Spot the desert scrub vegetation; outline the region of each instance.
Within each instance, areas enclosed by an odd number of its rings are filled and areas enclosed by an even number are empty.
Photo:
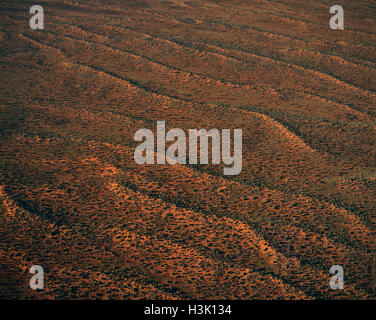
[[[6,297],[44,298],[135,299],[261,298],[298,299],[372,299],[376,294],[368,276],[375,262],[375,150],[375,63],[376,59],[374,22],[363,23],[364,16],[372,15],[372,9],[354,1],[346,32],[334,33],[323,28],[328,22],[321,5],[314,2],[288,1],[275,6],[267,2],[219,2],[197,1],[168,3],[163,1],[93,1],[80,0],[69,3],[39,1],[49,8],[45,31],[36,33],[20,22],[27,18],[22,0],[0,5],[0,11],[6,14],[0,22],[2,47],[0,54],[0,139],[1,229],[0,256],[9,268],[0,270],[0,278],[8,279],[4,290]],[[241,176],[223,177],[221,165],[137,165],[134,160],[134,133],[141,128],[155,129],[157,121],[166,121],[167,129],[178,128],[243,128],[243,166]],[[34,293],[28,290],[28,270],[36,261],[48,270],[49,278],[45,291]],[[331,291],[328,282],[330,266],[341,264],[347,273],[345,290]],[[8,286],[12,279],[18,286]]]

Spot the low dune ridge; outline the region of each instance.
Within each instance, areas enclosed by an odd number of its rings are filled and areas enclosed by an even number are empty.
[[[329,30],[329,2],[217,0],[168,1],[156,0],[85,0],[37,1],[45,10],[45,30],[32,30],[29,26],[29,2],[16,0],[0,3],[0,282],[0,299],[376,299],[376,293],[376,45],[376,7],[366,0],[345,1],[345,30]],[[223,165],[139,165],[134,161],[135,131],[144,128],[155,131],[157,121],[165,121],[167,129],[243,129],[243,160],[241,174],[234,176],[223,176]],[[329,285],[332,265],[341,265],[346,273],[344,290],[332,290]],[[33,291],[29,286],[32,265],[43,265],[45,289]]]

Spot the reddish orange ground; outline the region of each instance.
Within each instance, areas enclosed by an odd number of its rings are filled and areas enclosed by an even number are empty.
[[[376,295],[376,121],[376,6],[373,1],[340,1],[345,9],[345,31],[332,31],[329,27],[331,1],[159,0],[118,0],[36,1],[45,8],[45,31],[29,29],[29,8],[34,2],[13,0],[0,2],[0,295],[4,299],[74,299],[78,298],[157,299],[217,298],[236,299],[327,299],[352,298],[375,299]],[[221,166],[137,165],[133,158],[135,132],[141,128],[155,129],[156,120],[165,120],[168,128],[243,128],[243,171],[238,177],[223,176]],[[44,291],[33,292],[29,287],[29,268],[35,264],[43,265],[46,273]],[[334,264],[343,265],[345,272],[345,290],[335,292],[329,288],[329,269]]]

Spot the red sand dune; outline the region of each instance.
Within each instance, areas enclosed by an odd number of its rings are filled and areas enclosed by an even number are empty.
[[[5,299],[306,299],[376,299],[376,128],[376,5],[371,1],[342,1],[345,9],[345,31],[329,30],[329,1],[245,1],[241,0],[145,1],[117,0],[37,1],[45,10],[45,30],[29,29],[29,1],[0,2],[0,298]],[[243,169],[239,176],[223,176],[222,165],[137,165],[133,158],[135,132],[141,128],[154,129],[157,120],[166,121],[167,128],[243,128]],[[34,291],[29,288],[29,268],[37,263],[45,269],[45,290]],[[330,290],[331,265],[342,265],[345,272],[345,290]]]

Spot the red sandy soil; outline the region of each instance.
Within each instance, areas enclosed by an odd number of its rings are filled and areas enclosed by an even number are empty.
[[[45,9],[45,30],[30,30],[29,25],[31,1],[0,1],[0,298],[5,299],[319,299],[376,299],[376,126],[376,4],[372,1],[341,1],[345,10],[345,31],[329,30],[331,1],[159,0],[118,0],[36,1]],[[243,128],[243,170],[239,176],[223,176],[221,165],[137,165],[133,158],[135,132],[141,128],[155,129],[157,119],[165,121],[168,128]],[[30,268],[34,264],[43,265],[45,273],[45,290],[34,291],[29,288]],[[333,291],[329,286],[331,265],[342,265],[345,272],[345,289]]]

